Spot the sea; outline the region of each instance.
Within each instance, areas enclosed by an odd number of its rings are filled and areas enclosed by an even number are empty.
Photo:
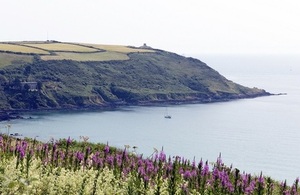
[[[115,110],[97,111],[75,111],[26,113],[26,119],[8,121],[0,123],[0,132],[5,133],[18,133],[25,137],[30,137],[46,142],[68,137],[79,141],[81,136],[85,136],[89,141],[97,143],[99,142],[122,148],[129,144],[131,152],[142,154],[145,158],[150,156],[157,150],[162,150],[169,156],[180,156],[191,161],[204,161],[215,162],[220,155],[225,164],[238,169],[242,172],[258,175],[262,172],[264,176],[269,176],[274,179],[292,184],[296,178],[300,176],[300,56],[294,55],[192,55],[192,57],[199,59],[232,81],[250,87],[262,88],[271,93],[277,94],[281,93],[286,94],[215,103],[174,105],[149,107],[137,106],[122,107]],[[171,120],[164,117],[166,113],[172,116]],[[10,124],[10,129],[6,126]]]

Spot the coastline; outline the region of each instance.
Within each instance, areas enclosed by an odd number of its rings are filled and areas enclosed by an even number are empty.
[[[57,108],[31,109],[23,109],[1,110],[0,113],[0,122],[4,121],[8,121],[18,119],[28,119],[23,116],[25,113],[40,112],[66,111],[96,111],[103,110],[101,111],[115,110],[122,107],[133,106],[162,106],[174,105],[193,104],[208,104],[213,103],[233,101],[243,99],[247,99],[256,98],[275,95],[286,95],[286,93],[273,94],[268,92],[256,94],[245,96],[240,96],[228,98],[212,99],[196,99],[174,100],[162,100],[148,101],[130,102],[132,103],[126,102],[116,102],[99,105],[91,105],[83,107],[69,107]]]

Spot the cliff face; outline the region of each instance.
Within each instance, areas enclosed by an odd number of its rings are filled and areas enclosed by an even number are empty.
[[[247,98],[268,95],[270,94],[261,89],[245,87],[228,80],[224,77],[201,61],[196,59],[183,57],[176,54],[164,51],[151,49],[150,52],[143,50],[137,50],[133,52],[134,48],[129,48],[128,52],[114,50],[109,50],[99,51],[56,51],[49,54],[44,54],[30,53],[25,55],[21,53],[3,52],[2,55],[9,55],[11,61],[4,62],[0,60],[0,97],[0,105],[1,109],[9,110],[16,109],[49,109],[82,108],[101,107],[118,105],[133,104],[138,105],[143,104],[185,102],[207,102],[224,101],[241,98]],[[87,48],[92,49],[97,47],[89,45]],[[102,58],[97,55],[106,56]],[[73,60],[71,56],[76,56]],[[86,55],[91,56],[89,59]]]

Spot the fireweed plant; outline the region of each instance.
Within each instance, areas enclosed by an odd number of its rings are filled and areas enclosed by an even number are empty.
[[[253,175],[247,173],[241,172],[237,169],[224,165],[220,155],[215,162],[211,163],[200,160],[200,162],[190,161],[179,156],[171,157],[167,157],[163,150],[159,152],[156,149],[150,157],[144,157],[135,153],[137,147],[133,147],[133,152],[128,145],[122,150],[111,147],[107,144],[92,144],[87,142],[88,137],[80,137],[84,140],[80,142],[69,139],[63,139],[56,141],[52,139],[47,143],[43,143],[30,139],[18,139],[4,135],[0,135],[0,194],[86,194],[90,195],[101,194],[146,194],[153,195],[194,194],[209,195],[228,194],[232,195],[243,194],[267,195],[278,194],[295,195],[299,193],[298,178],[295,181],[292,186],[288,186],[285,181],[281,183],[275,181],[269,177],[263,176],[263,174]]]

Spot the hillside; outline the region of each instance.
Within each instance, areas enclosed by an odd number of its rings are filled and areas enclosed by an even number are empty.
[[[233,99],[257,97],[270,94],[261,89],[245,87],[228,80],[217,72],[198,59],[184,57],[173,53],[151,48],[145,45],[139,48],[114,45],[80,44],[76,43],[65,43],[53,41],[45,42],[16,42],[0,43],[0,109],[5,110],[66,109],[93,108],[122,105],[143,105],[159,103],[171,103],[208,102],[225,101]]]

